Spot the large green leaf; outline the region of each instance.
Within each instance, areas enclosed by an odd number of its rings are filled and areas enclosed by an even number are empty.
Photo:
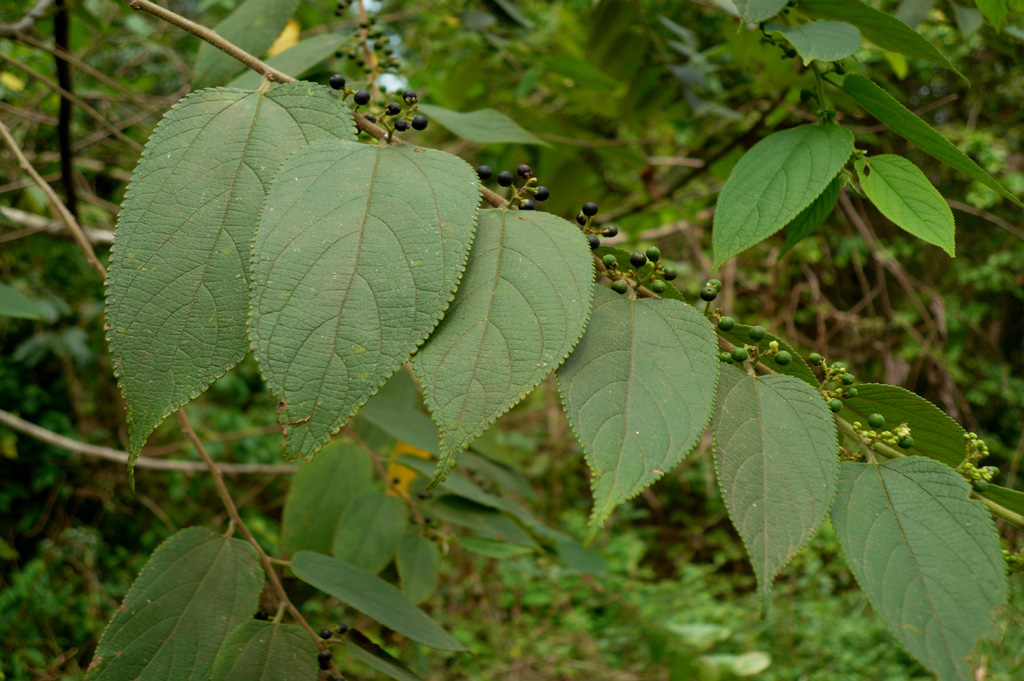
[[[747,22],[759,22],[770,18],[778,14],[786,5],[788,0],[735,0],[735,4],[743,20]]]
[[[411,530],[405,533],[399,540],[396,556],[396,564],[401,582],[402,590],[413,603],[418,604],[430,597],[437,588],[441,564],[441,555],[436,543]]]
[[[857,384],[858,396],[843,399],[844,408],[840,416],[851,422],[858,421],[867,429],[869,415],[879,413],[885,418],[887,430],[904,422],[910,427],[914,443],[913,452],[935,459],[952,467],[958,466],[966,457],[965,440],[966,431],[943,411],[930,402],[914,393],[900,387],[883,384]]]
[[[299,579],[325,592],[396,632],[413,640],[440,650],[455,651],[466,650],[463,646],[414,605],[397,588],[373,575],[341,560],[317,553],[304,551],[297,553],[292,562],[292,567]]]
[[[966,155],[915,114],[907,109],[871,80],[859,75],[850,75],[845,78],[842,89],[852,97],[869,113],[892,130],[934,157],[977,181],[982,183],[1023,207],[1023,203]]]
[[[475,228],[480,185],[471,167],[455,155],[406,145],[366,145],[331,140],[302,148],[285,163],[269,193],[254,241],[250,335],[254,352],[268,385],[282,400],[278,418],[285,427],[285,456],[311,456],[399,368],[435,327],[448,305],[461,277]]]
[[[858,0],[801,0],[799,4],[800,11],[811,16],[848,22],[859,28],[863,36],[881,48],[893,52],[897,52],[909,57],[922,59],[952,71],[963,77],[943,55],[928,41],[912,28],[899,19],[876,9]]]
[[[346,562],[374,574],[383,570],[395,555],[401,537],[408,527],[408,513],[406,503],[399,497],[370,492],[355,498],[338,521],[331,552]]]
[[[214,665],[210,681],[233,681],[238,678],[256,681],[309,681],[317,677],[317,648],[309,634],[296,625],[252,620],[239,625],[229,636],[221,648]]]
[[[786,228],[785,239],[781,254],[785,254],[794,246],[813,232],[832,212],[837,202],[842,186],[842,174],[838,174],[829,184],[821,195],[791,221]]]
[[[860,49],[861,41],[860,31],[850,23],[838,21],[818,21],[794,26],[770,23],[763,28],[766,33],[778,33],[791,43],[803,60],[805,66],[813,60],[826,61],[837,61],[853,55]]]
[[[588,330],[574,352],[558,372],[558,381],[567,417],[583,449],[592,474],[591,483],[594,501],[587,537],[592,538],[616,506],[636,495],[671,469],[695,446],[710,417],[720,363],[716,356],[717,344],[712,326],[700,312],[682,302],[666,299],[627,299],[602,286],[595,291],[595,304]]]
[[[269,88],[265,93],[221,88],[194,93],[179,101],[163,118],[147,144],[122,205],[110,260],[106,296],[107,338],[126,403],[130,451],[133,462],[152,430],[169,414],[199,394],[245,356],[249,248],[266,191],[278,167],[294,149],[323,138],[355,136],[351,119],[329,89],[309,83],[293,83]]]
[[[315,66],[333,55],[347,40],[347,36],[337,33],[326,33],[307,38],[278,54],[265,60],[268,65],[295,78],[300,78]],[[258,89],[263,77],[254,71],[247,70],[228,83],[228,86],[246,89]]]
[[[312,462],[301,463],[293,477],[284,506],[282,522],[282,546],[289,555],[301,550],[327,552],[331,550],[339,519],[357,496],[372,489],[373,475],[372,461],[364,450],[348,442],[338,442],[327,445]]]
[[[207,681],[219,649],[235,626],[253,616],[265,580],[255,550],[247,543],[200,528],[188,528],[175,534],[154,552],[112,619],[97,647],[87,675],[89,681]]]
[[[0,316],[30,319],[44,319],[45,311],[40,305],[23,294],[13,286],[0,282]]]
[[[881,213],[898,226],[913,235],[946,251],[951,257],[955,255],[955,225],[952,212],[945,200],[920,169],[908,160],[897,155],[884,154],[857,161],[856,167],[863,191]]]
[[[720,487],[732,521],[746,546],[760,584],[763,599],[768,602],[773,578],[809,540],[825,517],[834,495],[839,466],[837,434],[832,414],[816,389],[790,376],[772,375],[756,378],[735,367],[727,366],[722,369],[712,424],[716,467]]]
[[[300,0],[246,0],[213,28],[219,35],[249,53],[258,55],[264,52],[280,34],[298,6]],[[205,41],[200,41],[193,81],[193,89],[199,89],[223,83],[246,67],[238,61]]]
[[[1005,569],[994,524],[984,506],[968,498],[969,484],[948,467],[924,457],[907,457],[878,465],[842,462],[837,498],[832,511],[833,523],[849,565],[877,611],[903,645],[942,681],[965,681],[970,678],[965,658],[979,638],[997,633],[991,619],[994,608],[1004,603],[1007,595]]]
[[[424,399],[440,432],[440,460],[436,480],[443,480],[454,465],[458,454],[563,363],[584,332],[593,296],[593,259],[585,238],[576,226],[545,212],[492,210],[482,212],[463,281],[445,318],[413,359],[415,371],[424,389]]]
[[[996,502],[1009,510],[1019,514],[1024,515],[1024,492],[990,484],[981,495]]]
[[[419,110],[461,139],[481,144],[510,143],[548,146],[548,144],[520,126],[503,113],[489,108],[464,113],[450,110],[439,106],[420,103]]]
[[[714,267],[718,267],[731,257],[771,236],[788,223],[822,194],[853,152],[854,134],[848,130],[833,124],[821,125],[804,125],[772,134],[755,144],[736,164],[719,196],[713,220]]]

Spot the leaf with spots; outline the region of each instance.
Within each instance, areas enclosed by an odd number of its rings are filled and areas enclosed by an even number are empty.
[[[992,621],[993,610],[1007,601],[1006,570],[993,520],[980,502],[969,500],[969,484],[949,467],[927,458],[914,456],[885,462],[880,465],[842,462],[837,497],[832,512],[833,525],[850,567],[874,607],[903,646],[942,681],[966,681],[971,678],[965,658],[979,638],[999,635]]]
[[[317,648],[309,634],[296,625],[252,620],[242,624],[232,632],[221,648],[215,663],[210,681],[232,681],[236,679],[245,679],[249,681],[306,681],[317,678]]]
[[[456,456],[562,363],[582,336],[593,297],[593,261],[587,241],[576,226],[550,214],[531,211],[490,210],[482,213],[463,281],[443,321],[414,357],[414,368],[424,388],[424,399],[440,432],[441,455],[436,481],[444,480],[454,465]]]
[[[834,495],[839,461],[835,422],[827,405],[815,388],[792,376],[772,375],[756,378],[733,366],[724,366],[720,378],[712,427],[718,481],[731,519],[746,546],[759,582],[764,603],[768,603],[773,578],[808,541],[824,519]]]
[[[602,286],[595,289],[594,306],[587,332],[563,367],[558,370],[558,382],[566,414],[582,446],[592,474],[591,486],[595,500],[588,531],[589,542],[616,506],[638,494],[678,463],[697,443],[710,418],[719,368],[715,333],[704,315],[684,303],[668,299],[630,299],[616,294]]]
[[[352,138],[355,132],[347,112],[328,89],[309,83],[293,83],[269,88],[265,93],[221,88],[194,93],[175,104],[156,128],[136,169],[121,210],[110,260],[106,297],[107,337],[126,405],[132,463],[151,432],[169,414],[192,399],[242,359],[247,350],[246,332],[248,251],[266,190],[280,165],[297,148],[323,138]]]
[[[271,390],[283,400],[278,416],[285,429],[284,449],[287,457],[311,457],[393,374],[434,329],[450,303],[463,271],[475,229],[480,192],[476,173],[463,160],[443,152],[404,145],[366,145],[340,141],[327,141],[301,148],[285,164],[271,188],[262,213],[253,246],[250,336],[255,357]]]

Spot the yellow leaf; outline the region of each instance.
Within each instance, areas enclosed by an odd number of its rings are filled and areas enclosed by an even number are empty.
[[[267,56],[272,57],[292,47],[297,44],[300,32],[300,23],[294,19],[289,21],[281,33],[267,51]]]
[[[454,27],[458,26],[461,22],[460,18],[455,16],[446,16],[442,18],[442,21],[446,23],[450,26]]]
[[[2,85],[9,90],[19,92],[25,89],[25,82],[15,74],[6,71],[4,72],[0,72],[0,85]]]
[[[899,53],[883,50],[883,56],[892,69],[897,78],[901,80],[905,79],[908,74],[908,63],[906,57]]]
[[[387,472],[390,482],[388,494],[408,498],[409,485],[416,476],[416,472],[400,464],[390,462]],[[393,453],[396,458],[404,453],[426,459],[432,458],[430,453],[401,441],[395,444]]]

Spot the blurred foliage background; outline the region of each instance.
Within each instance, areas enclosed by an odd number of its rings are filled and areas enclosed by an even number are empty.
[[[389,0],[367,3],[400,62],[381,87],[418,89],[421,102],[459,111],[497,108],[546,144],[477,145],[460,140],[435,124],[415,139],[499,170],[527,161],[553,196],[542,208],[571,219],[582,202],[593,199],[630,245],[658,245],[681,272],[678,283],[693,299],[710,273],[710,224],[716,195],[739,155],[771,131],[815,119],[799,90],[813,87],[813,75],[734,18],[728,0]],[[751,570],[715,486],[707,442],[664,480],[615,514],[598,546],[607,563],[606,577],[593,577],[532,556],[493,561],[453,547],[444,563],[443,585],[425,606],[477,654],[448,660],[393,638],[387,646],[427,679],[609,679],[627,681],[727,678],[726,667],[764,680],[929,679],[891,637],[853,581],[827,525],[778,580],[774,608],[762,619]],[[932,400],[989,443],[998,483],[1020,490],[1024,433],[1024,227],[1019,210],[889,133],[833,91],[839,119],[858,134],[858,147],[906,155],[922,168],[955,209],[959,257],[952,259],[901,232],[850,192],[820,229],[781,258],[781,235],[724,266],[722,307],[741,322],[760,323],[799,347],[845,361],[861,380],[900,384]],[[153,549],[176,529],[194,524],[223,527],[227,520],[207,476],[138,469],[136,492],[129,491],[123,466],[69,453],[0,426],[0,670],[3,679],[79,679],[108,618]],[[0,408],[50,430],[88,443],[125,447],[122,406],[103,341],[102,284],[70,238],[52,233],[45,199],[5,150],[0,156],[0,277],[45,309],[40,321],[0,317]],[[86,106],[72,107],[73,177],[79,217],[95,233],[101,257],[141,147],[165,110],[188,91],[198,40],[114,0],[67,0],[74,93]],[[1024,190],[1024,17],[1012,14],[1002,33],[979,21],[975,10],[942,0],[871,2],[913,24],[972,80],[969,88],[951,72],[866,48],[844,66],[875,78],[1020,195]],[[488,437],[529,481],[536,496],[527,503],[551,525],[580,537],[590,505],[586,471],[550,381],[499,423]],[[50,15],[22,40],[0,39],[0,115],[40,174],[62,191]],[[263,388],[254,364],[248,360],[215,384],[194,406],[213,455],[228,462],[279,463],[273,399]],[[359,82],[364,72],[348,54],[359,18],[327,0],[303,0],[295,17],[302,38],[330,32],[346,38],[340,51],[305,74],[319,83],[338,71]],[[288,476],[248,475],[229,480],[247,522],[269,549],[276,539]],[[1024,583],[1013,581],[1015,609],[1001,619],[1002,640],[978,649],[979,679],[1018,680],[1024,673]],[[212,26],[235,6],[235,0],[167,0],[173,10]],[[146,455],[195,458],[172,423],[152,438]],[[313,621],[330,622],[336,605],[297,588]],[[0,7],[0,24],[20,18],[32,3],[16,0]],[[1007,547],[1019,548],[1024,536],[1002,527]]]

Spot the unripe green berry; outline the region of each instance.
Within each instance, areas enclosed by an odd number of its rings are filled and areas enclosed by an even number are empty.
[[[913,447],[914,443],[913,437],[908,435],[900,439],[898,443],[898,447],[905,449],[909,449]]]
[[[877,413],[872,413],[868,419],[868,423],[871,428],[877,429],[882,428],[885,424],[885,418],[881,414]]]
[[[605,267],[611,269],[617,267],[617,260],[615,256],[611,254],[607,254],[601,259]]]
[[[660,294],[664,292],[667,288],[667,284],[663,281],[659,280],[655,280],[651,285],[651,290],[656,293]]]
[[[846,367],[845,363],[841,362],[842,361],[837,361],[832,364],[832,368],[838,371],[839,370],[846,370],[847,367]]]
[[[701,290],[700,295],[701,299],[707,302],[711,302],[717,297],[718,291],[714,287],[708,286]]]
[[[858,389],[854,387],[848,387],[845,392],[845,396],[850,398],[857,397],[858,393]]]
[[[792,360],[792,355],[787,351],[783,350],[778,352],[775,356],[775,362],[781,366],[784,366],[790,364]]]
[[[646,252],[646,256],[650,261],[655,262],[659,260],[661,255],[661,252],[659,248],[653,246],[648,248]]]
[[[979,493],[984,492],[989,488],[989,484],[985,479],[980,479],[973,482],[973,489]]]
[[[742,362],[750,358],[749,352],[746,348],[742,347],[737,347],[732,350],[731,355],[732,359],[737,362]]]
[[[748,334],[751,339],[755,341],[759,341],[765,337],[767,333],[765,328],[761,326],[754,326],[749,329]]]
[[[611,287],[613,291],[620,294],[624,294],[629,288],[628,284],[623,280],[619,280],[612,282]]]
[[[718,355],[719,360],[723,362],[729,362],[732,360],[732,356],[729,352],[721,351]]]
[[[733,329],[735,325],[735,321],[732,317],[724,316],[719,320],[718,324],[718,328],[722,330],[727,332]]]
[[[812,353],[808,356],[808,360],[810,364],[815,366],[820,365],[823,359],[821,355],[817,353]]]
[[[844,374],[841,378],[841,383],[847,386],[852,385],[856,380],[854,374]]]
[[[841,400],[837,399],[832,399],[828,404],[830,410],[834,413],[839,413],[843,408],[843,404]]]
[[[712,286],[717,290],[721,292],[723,285],[720,280],[716,278],[711,278],[713,279],[708,280],[707,285]]]

